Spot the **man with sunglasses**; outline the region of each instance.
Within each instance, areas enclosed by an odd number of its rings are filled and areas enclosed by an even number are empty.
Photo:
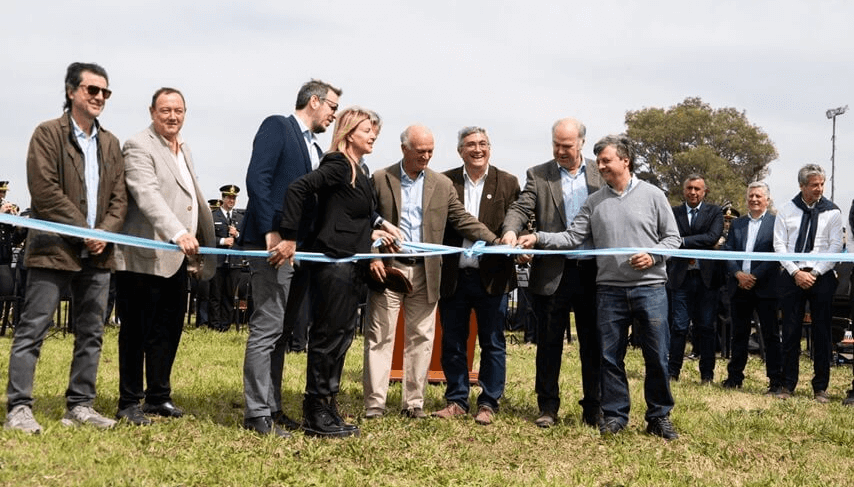
[[[255,137],[246,179],[248,202],[238,243],[246,250],[272,250],[282,239],[279,229],[286,190],[292,182],[318,167],[322,152],[315,135],[324,132],[334,120],[341,90],[319,80],[311,80],[303,85],[298,93],[294,113],[287,117],[279,115],[270,116],[263,121]],[[289,437],[289,433],[280,428],[296,429],[300,426],[282,412],[281,385],[285,354],[289,339],[285,324],[286,308],[290,317],[296,314],[306,294],[307,277],[288,264],[276,267],[263,258],[249,259],[251,286],[255,308],[250,318],[244,365],[244,393],[245,397],[244,428],[266,435]],[[298,242],[305,237],[313,220],[314,204],[312,200],[306,202],[304,216],[298,232]]]
[[[62,292],[68,286],[71,290],[75,341],[66,401],[67,411],[60,423],[65,426],[89,425],[103,429],[112,427],[116,422],[104,417],[93,409],[111,269],[115,267],[113,245],[99,239],[73,237],[32,229],[28,233],[24,262],[29,271],[23,312],[10,351],[6,428],[34,434],[42,430],[32,414],[34,373],[43,340],[50,326]],[[61,117],[43,123],[37,127],[31,139],[27,157],[28,180],[33,218],[91,229],[115,232],[121,231],[127,208],[123,158],[118,140],[101,126],[97,119],[111,94],[106,71],[97,64],[73,63],[68,67],[65,82],[65,111]]]

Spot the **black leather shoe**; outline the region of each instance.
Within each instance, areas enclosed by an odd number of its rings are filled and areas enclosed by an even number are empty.
[[[119,420],[125,419],[130,423],[137,426],[145,426],[149,425],[153,422],[145,416],[140,408],[139,404],[134,404],[118,411],[116,418]]]
[[[336,420],[338,425],[345,429],[350,430],[357,430],[359,429],[356,425],[348,423],[344,420],[340,413],[338,409],[337,402],[334,396],[330,400],[329,408],[331,413]]]
[[[359,436],[361,431],[357,428],[346,428],[338,423],[337,419],[332,413],[330,405],[330,398],[314,397],[306,396],[303,403],[304,415],[302,428],[307,436],[333,438],[339,438],[351,436]]]
[[[725,379],[721,384],[724,389],[741,389],[742,387],[742,383],[736,381],[730,378]]]
[[[713,384],[714,380],[713,376],[707,375],[701,377],[701,385],[709,385]]]
[[[142,411],[146,414],[157,415],[165,417],[178,418],[183,417],[184,412],[171,401],[167,401],[156,405],[145,403],[142,406]]]
[[[271,417],[263,416],[258,417],[244,419],[243,428],[257,433],[261,435],[273,435],[282,438],[291,438],[292,436],[289,432],[285,431],[280,428],[273,422]]]
[[[663,416],[665,417],[654,418],[649,421],[647,428],[647,433],[661,437],[668,441],[678,439],[679,436],[668,416]]]
[[[616,435],[617,434],[624,429],[625,426],[616,418],[604,418],[602,422],[599,426],[599,431],[602,436]]]
[[[277,411],[272,413],[272,418],[274,423],[279,426],[283,427],[288,430],[295,431],[300,429],[300,424],[292,419],[286,415],[281,411]]]

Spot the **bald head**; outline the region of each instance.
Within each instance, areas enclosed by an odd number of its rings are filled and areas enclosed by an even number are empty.
[[[403,155],[403,160],[404,170],[410,178],[415,179],[427,166],[433,154],[434,146],[434,139],[431,131],[427,128],[421,125],[413,125],[406,128],[401,135],[401,147]]]

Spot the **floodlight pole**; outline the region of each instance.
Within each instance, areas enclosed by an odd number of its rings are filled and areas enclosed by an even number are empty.
[[[845,113],[848,109],[848,104],[843,107],[839,107],[834,109],[829,109],[825,112],[828,119],[832,119],[833,128],[832,129],[832,153],[831,160],[832,164],[831,183],[831,201],[835,201],[835,140],[836,118],[837,116]]]

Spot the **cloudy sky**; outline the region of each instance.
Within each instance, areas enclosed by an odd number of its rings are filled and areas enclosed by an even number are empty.
[[[375,1],[357,2],[229,1],[66,2],[33,0],[4,6],[0,21],[2,88],[0,92],[0,179],[11,181],[10,200],[27,207],[25,160],[30,135],[37,124],[61,114],[64,70],[71,61],[97,62],[107,69],[113,94],[100,121],[123,141],[150,124],[147,108],[153,91],[164,85],[182,89],[189,105],[183,135],[192,149],[205,196],[218,197],[218,187],[229,182],[244,187],[253,136],[266,115],[291,113],[298,87],[309,78],[320,78],[343,88],[342,106],[357,104],[379,111],[385,127],[367,163],[373,168],[384,167],[400,158],[398,134],[410,123],[422,123],[433,129],[438,143],[431,167],[440,171],[461,164],[455,149],[456,130],[469,124],[487,127],[493,144],[492,163],[517,175],[523,185],[526,168],[551,158],[550,125],[558,118],[575,115],[589,127],[585,155],[592,156],[592,144],[603,135],[624,131],[624,112],[648,107],[670,107],[693,95],[716,107],[734,106],[769,134],[780,152],[768,181],[778,202],[797,193],[796,172],[806,162],[820,163],[830,174],[831,122],[825,116],[826,109],[854,103],[854,1],[615,1],[581,2]],[[854,114],[837,118],[836,201],[846,214],[854,196]]]

